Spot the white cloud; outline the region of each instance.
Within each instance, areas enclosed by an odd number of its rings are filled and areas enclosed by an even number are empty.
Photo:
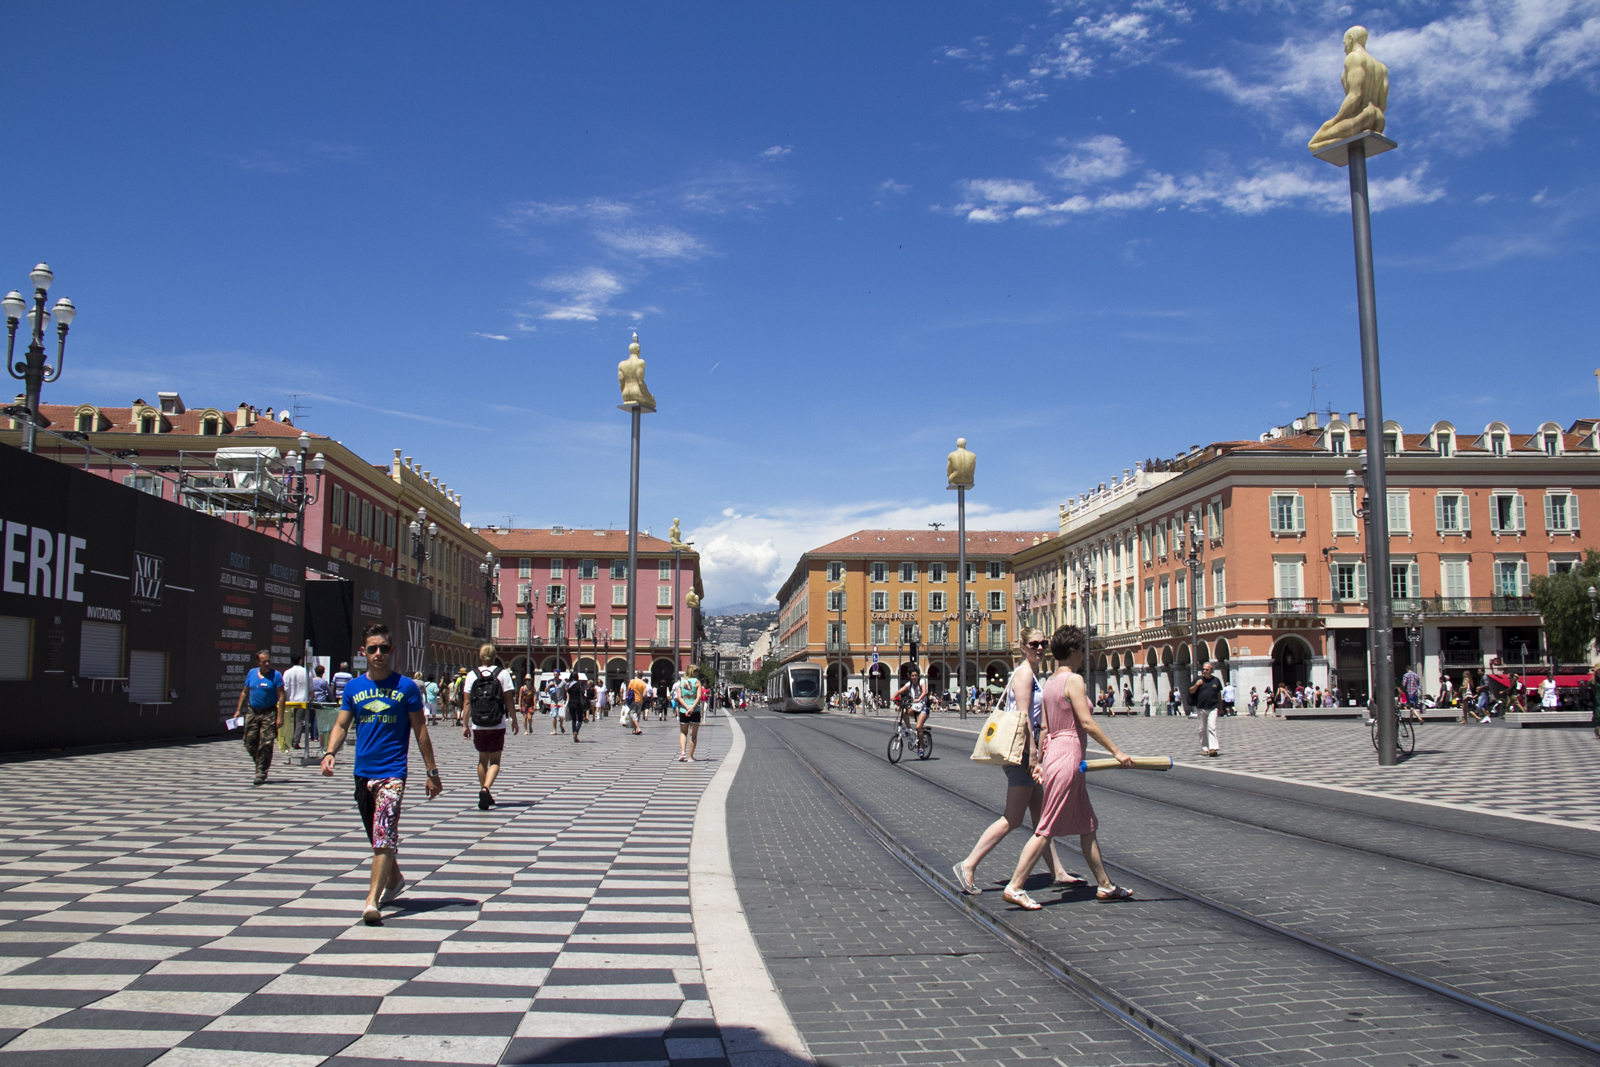
[[[1047,165],[1047,169],[1056,177],[1070,186],[1094,185],[1121,176],[1129,170],[1133,160],[1132,153],[1120,138],[1106,134],[1092,137],[1079,143],[1071,152]]]
[[[471,336],[497,341],[508,341],[509,337],[505,335],[495,334],[478,331],[472,331]]]
[[[760,158],[770,161],[779,159],[793,152],[793,146],[787,145],[774,145],[759,153]]]
[[[909,192],[913,186],[897,182],[892,179],[887,179],[877,187],[877,191],[881,194],[903,195]]]
[[[700,258],[707,253],[706,247],[697,237],[684,231],[670,227],[599,230],[594,236],[603,244],[617,251],[648,259],[680,259],[691,260]]]
[[[860,530],[892,528],[928,531],[927,522],[940,520],[949,524],[944,535],[953,537],[955,503],[940,501],[936,503],[883,501],[867,501],[811,507],[794,507],[746,515],[733,508],[686,534],[702,552],[702,567],[709,603],[764,602],[777,592],[803,552]],[[968,503],[969,536],[979,529],[1056,529],[1057,516],[1055,507],[993,511]]]
[[[540,283],[541,288],[560,295],[563,299],[547,306],[541,318],[559,321],[596,321],[600,315],[615,313],[608,305],[610,301],[626,289],[621,281],[610,272],[598,267],[590,267],[575,272],[548,277]]]
[[[632,215],[634,210],[628,203],[600,198],[592,198],[587,200],[565,203],[530,201],[512,206],[501,219],[501,223],[515,229],[523,228],[528,224],[550,225],[578,221],[598,221],[614,222]]]

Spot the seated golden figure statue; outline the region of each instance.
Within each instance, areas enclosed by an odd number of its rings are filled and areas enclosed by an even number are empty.
[[[687,547],[681,540],[681,532],[679,518],[674,519],[669,531],[669,546],[675,549],[681,549]]]
[[[950,488],[972,488],[975,483],[975,454],[966,448],[966,439],[962,438],[957,440],[957,449],[947,456],[947,481]]]
[[[623,404],[630,406],[637,405],[642,412],[656,412],[656,403],[645,382],[646,363],[640,356],[641,348],[635,332],[629,348],[629,357],[618,364],[618,378],[621,389]]]
[[[1364,27],[1354,26],[1346,32],[1343,39],[1346,56],[1341,82],[1346,94],[1337,114],[1322,125],[1309,143],[1308,148],[1315,153],[1330,144],[1368,132],[1383,133],[1386,125],[1385,113],[1389,88],[1387,67],[1365,51],[1369,33]]]

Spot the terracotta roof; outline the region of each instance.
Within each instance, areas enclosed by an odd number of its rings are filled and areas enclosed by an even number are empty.
[[[181,414],[162,414],[161,437],[168,434],[201,436],[201,414],[208,410],[218,410],[227,427],[226,436],[251,436],[295,439],[307,432],[311,437],[327,439],[322,435],[275,420],[268,420],[263,414],[253,423],[241,429],[234,428],[237,418],[237,409],[190,409]],[[93,432],[131,434],[137,431],[132,406],[124,407],[96,407],[97,414],[110,425]],[[40,411],[51,427],[60,430],[73,430],[80,405],[40,404]]]
[[[909,558],[954,556],[959,548],[955,530],[864,530],[808,551],[806,556],[853,557],[868,557],[890,561]],[[1057,531],[986,531],[968,529],[966,550],[969,557],[997,556],[1008,557],[1034,544],[1036,538],[1041,540],[1055,536]]]
[[[551,528],[503,528],[475,527],[474,531],[491,545],[498,554],[522,554],[580,558],[591,554],[613,556],[627,553],[628,531],[624,529],[599,530],[562,528],[562,533],[554,533]],[[638,539],[638,552],[668,556],[672,550],[668,541],[641,532]],[[692,548],[683,553],[685,558],[694,558],[698,555]]]

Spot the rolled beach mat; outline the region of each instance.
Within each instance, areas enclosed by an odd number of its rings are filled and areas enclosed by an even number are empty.
[[[1173,759],[1167,755],[1158,757],[1134,757],[1132,769],[1139,769],[1163,771],[1169,770],[1173,765]],[[1103,770],[1124,769],[1118,760],[1109,758],[1080,761],[1079,770],[1084,773]]]

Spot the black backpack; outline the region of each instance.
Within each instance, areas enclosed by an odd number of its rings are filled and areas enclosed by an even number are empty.
[[[504,703],[498,679],[503,667],[488,668],[480,667],[475,670],[477,679],[472,688],[470,718],[473,726],[487,728],[501,725],[504,719]]]

